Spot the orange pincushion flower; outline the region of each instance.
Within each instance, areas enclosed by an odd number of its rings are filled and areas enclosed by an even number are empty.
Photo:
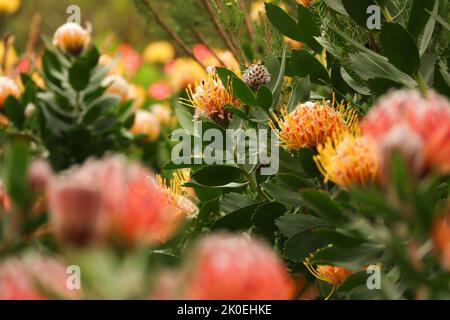
[[[19,88],[13,80],[7,77],[0,77],[0,108],[2,108],[4,104],[4,103],[9,96],[13,96],[17,98],[19,97],[20,93],[20,92]]]
[[[348,130],[353,130],[357,119],[356,113],[352,110],[345,107],[342,103],[336,107],[330,105],[324,101],[321,103],[308,102],[297,106],[294,111],[289,114],[286,109],[282,109],[282,115],[281,119],[275,118],[280,128],[279,132],[275,127],[275,123],[271,122],[271,126],[276,132],[283,145],[287,148],[297,150],[306,147],[314,149],[326,142],[327,138],[331,137],[333,133]]]
[[[53,258],[32,254],[28,254],[22,257],[17,257],[9,258],[0,264],[0,300],[41,300],[51,298],[69,298],[74,299],[79,298],[80,290],[69,290],[66,285],[67,277],[65,265],[59,261]],[[56,295],[55,297],[47,296],[43,291]]]
[[[308,7],[312,5],[313,0],[297,0],[298,3],[306,7]]]
[[[348,133],[337,134],[333,137],[328,139],[324,145],[320,145],[317,150],[318,154],[314,159],[319,169],[325,178],[325,181],[331,181],[342,187],[347,187],[351,185],[363,185],[374,181],[377,177],[379,165],[378,153],[375,145],[371,138]]]
[[[198,243],[193,252],[191,259],[187,265],[187,271],[185,281],[184,296],[181,298],[215,300],[219,299],[230,300],[268,300],[291,299],[292,285],[282,261],[267,245],[259,241],[250,239],[243,235],[215,234],[204,238]]]
[[[53,45],[54,45],[64,52],[77,56],[87,47],[90,42],[90,32],[86,30],[79,25],[72,22],[70,22],[65,24],[58,28],[54,35],[53,41]]]
[[[441,257],[442,262],[445,268],[450,269],[450,213],[441,217],[435,221],[432,232],[432,237],[435,245]]]
[[[415,134],[420,140],[423,148],[416,148],[415,154],[404,154],[405,158],[410,162],[424,162],[424,167],[428,170],[433,169],[443,174],[450,173],[450,104],[446,98],[432,91],[425,100],[417,91],[409,90],[399,90],[391,93],[382,98],[370,111],[362,122],[362,128],[363,134],[373,137],[378,144],[383,144],[386,139],[390,136],[392,131],[396,131],[399,126],[405,127],[409,130],[403,130],[404,133],[410,132]],[[405,135],[404,139],[397,139],[400,143],[399,148],[401,152],[405,149],[400,142],[409,143],[409,139]]]
[[[182,216],[194,216],[198,213],[198,209],[196,205],[189,199],[189,191],[182,185],[190,180],[190,174],[185,174],[185,171],[178,171],[174,172],[172,178],[168,184],[165,179],[158,175],[156,176],[157,182],[161,189],[165,197],[166,205],[170,207],[175,212]]]
[[[230,114],[225,108],[226,105],[230,105],[236,107],[241,107],[242,103],[237,99],[233,95],[230,85],[225,86],[215,72],[210,72],[206,80],[195,84],[195,88],[194,90],[190,84],[188,87],[188,100],[183,100],[182,102],[187,105],[192,106],[196,108],[196,116],[204,115],[213,120],[220,121],[229,120]]]
[[[185,89],[190,84],[194,83],[203,79],[206,75],[204,68],[193,59],[185,58],[179,58],[165,66],[165,70],[167,74],[169,82],[174,90],[177,91]]]

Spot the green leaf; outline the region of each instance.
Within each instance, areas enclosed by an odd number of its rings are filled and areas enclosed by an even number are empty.
[[[25,120],[24,109],[25,109],[16,98],[12,96],[8,96],[4,103],[4,107],[7,118],[19,129],[22,129]]]
[[[378,247],[368,244],[358,246],[341,248],[332,246],[322,249],[315,253],[311,260],[311,263],[316,264],[325,264],[341,266],[350,270],[354,270],[358,271],[370,264],[374,264],[378,262],[383,251]]]
[[[316,187],[316,185],[313,181],[306,179],[297,177],[293,175],[289,174],[278,174],[277,176],[272,178],[267,182],[262,185],[263,189],[279,202],[289,207],[299,207],[303,205],[303,203],[299,193],[301,189]]]
[[[243,171],[237,167],[224,165],[211,165],[199,169],[194,173],[192,174],[192,178],[197,182],[205,186],[212,186],[221,187],[233,182],[242,182]]]
[[[368,7],[372,5],[376,5],[376,3],[372,0],[341,0],[344,8],[351,18],[358,23],[361,27],[366,28],[367,28],[367,20],[369,16],[368,17],[367,11]]]
[[[344,15],[348,16],[348,14],[345,8],[342,3],[342,0],[324,0],[324,3],[329,7],[339,13]]]
[[[278,218],[286,212],[286,207],[282,204],[274,202],[271,203],[263,204],[257,207],[252,220],[253,224],[256,228],[257,233],[261,234],[269,238],[269,239],[273,237],[277,227],[275,223],[276,219]]]
[[[311,81],[315,83],[320,84],[328,83],[330,80],[328,73],[324,66],[313,56],[305,50],[294,50],[290,59],[289,60],[289,64],[290,70],[295,76],[302,77],[310,77]]]
[[[236,77],[235,76],[232,80],[233,93],[235,97],[236,97],[245,104],[248,105],[252,106],[257,105],[257,101],[255,96],[253,92],[240,78]]]
[[[213,230],[217,230],[224,229],[235,232],[236,231],[241,231],[249,229],[251,225],[252,216],[257,206],[257,204],[242,208],[228,214],[216,221],[212,227]]]
[[[300,39],[297,27],[297,22],[286,12],[278,6],[270,3],[265,3],[265,7],[266,13],[268,19],[278,30],[281,33],[289,38],[300,41]]]
[[[420,55],[413,37],[401,26],[395,23],[384,23],[380,35],[380,40],[384,54],[394,66],[406,73],[412,75],[418,71],[420,67]]]
[[[273,103],[273,99],[271,90],[266,86],[262,86],[258,89],[257,96],[257,104],[265,110],[268,111],[271,107]]]
[[[305,77],[307,78],[300,78],[296,79],[293,86],[292,85],[292,90],[287,106],[289,112],[292,112],[299,103],[303,103],[308,101],[310,100],[311,88],[311,82],[309,77]]]
[[[334,225],[339,225],[346,221],[344,217],[343,217],[341,209],[338,204],[333,201],[328,194],[322,191],[310,190],[305,190],[300,192],[300,196],[306,206],[321,217]]]
[[[424,30],[425,25],[429,19],[428,13],[427,15],[427,10],[432,10],[435,0],[414,0],[412,6],[411,12],[409,17],[408,26],[408,31],[412,34],[414,38],[418,39]]]
[[[225,193],[227,194],[223,195],[220,201],[220,209],[226,213],[229,213],[235,211],[239,209],[253,205],[258,203],[256,201],[246,196],[239,193]]]
[[[88,67],[84,64],[80,62],[75,62],[71,68],[69,70],[69,81],[73,89],[79,92],[87,88],[90,78],[90,71]]]
[[[443,62],[442,60],[437,63],[435,67],[434,80],[434,88],[440,93],[445,95],[450,98],[450,74],[447,65],[444,61]]]
[[[297,5],[298,17],[298,30],[299,40],[304,43],[305,43],[312,49],[317,53],[321,52],[322,46],[316,41],[314,37],[320,36],[320,29],[313,17],[311,9],[301,5]]]
[[[367,82],[371,92],[376,95],[380,96],[386,93],[393,88],[402,88],[401,84],[398,83],[389,79],[381,78],[372,78],[374,79],[369,79]]]
[[[286,49],[283,49],[283,50],[280,67],[279,68],[279,72],[277,78],[276,76],[276,81],[272,90],[273,100],[272,108],[276,109],[278,106],[283,86],[286,68]]]
[[[340,73],[342,77],[342,78],[348,86],[357,92],[363,95],[369,95],[371,94],[370,89],[365,86],[354,79],[353,78],[347,71],[344,67],[340,67]]]
[[[328,223],[324,220],[320,218],[316,217],[312,215],[300,214],[287,214],[277,219],[276,224],[280,230],[283,235],[287,237],[291,237],[298,233],[311,230],[312,229],[321,227],[328,226]]]
[[[284,253],[285,257],[298,262],[301,262],[312,253],[324,245],[323,241],[313,233],[307,232],[303,232],[295,235],[288,239],[285,244]]]
[[[30,159],[30,152],[29,145],[22,141],[15,141],[7,145],[3,167],[3,179],[7,193],[11,198],[15,204],[22,207],[25,206],[29,196],[27,180],[27,170]]]
[[[424,55],[429,45],[432,38],[435,27],[436,21],[431,15],[425,27],[422,38],[421,37],[420,48],[420,56]],[[435,3],[433,9],[433,15],[437,15],[439,7],[439,0],[435,0]]]
[[[194,135],[194,127],[193,118],[194,108],[192,108],[178,103],[176,104],[175,105],[175,111],[176,117],[178,121],[181,126],[188,134],[193,135]]]
[[[359,52],[361,53],[351,54],[350,56],[350,60],[352,64],[352,67],[357,74],[364,80],[379,78],[391,79],[391,80],[402,84],[409,88],[415,88],[417,85],[416,81],[409,76],[405,73],[398,69],[394,66],[384,57],[377,55],[372,55],[365,52]]]

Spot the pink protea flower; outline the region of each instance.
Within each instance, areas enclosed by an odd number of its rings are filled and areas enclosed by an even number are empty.
[[[391,93],[380,99],[377,105],[372,108],[362,123],[362,130],[363,134],[371,136],[381,145],[386,145],[385,139],[390,140],[399,133],[398,127],[402,126],[403,138],[396,138],[398,145],[398,151],[402,152],[408,163],[419,163],[423,157],[424,161],[424,170],[434,170],[443,174],[450,174],[450,104],[447,99],[434,92],[430,92],[427,98],[422,98],[417,91],[407,90],[399,90]],[[423,148],[418,148],[417,139],[409,139],[413,134],[420,138]],[[393,147],[392,141],[389,141],[390,147],[388,150],[390,153]],[[414,150],[417,151],[413,154],[409,151]],[[407,155],[403,152],[409,150]],[[392,134],[393,130],[397,134]],[[383,154],[381,158],[386,158]]]
[[[172,90],[169,84],[164,81],[158,81],[149,86],[148,90],[148,94],[150,98],[157,100],[165,100],[169,98],[172,94]]]
[[[201,299],[214,300],[218,299],[233,300],[259,300],[290,299],[293,288],[285,267],[280,259],[268,246],[256,240],[252,240],[242,235],[237,236],[226,234],[216,234],[202,239],[195,248],[191,257],[188,261],[184,292],[184,298],[191,299]]]
[[[53,171],[51,167],[47,161],[43,159],[35,159],[30,165],[28,169],[28,183],[31,189],[35,191],[42,192],[47,188],[48,184],[51,179],[53,175]]]
[[[39,300],[56,298],[75,299],[80,298],[81,290],[69,290],[66,284],[67,280],[66,267],[63,263],[56,259],[34,254],[28,254],[22,257],[14,257],[4,260],[0,265],[0,300]]]
[[[50,207],[56,235],[63,241],[80,245],[113,238],[128,246],[145,245],[165,241],[176,229],[180,220],[177,214],[166,204],[165,197],[152,174],[137,162],[128,162],[123,156],[112,156],[101,160],[90,160],[80,167],[75,168],[67,174],[59,177],[51,183],[50,192]]]

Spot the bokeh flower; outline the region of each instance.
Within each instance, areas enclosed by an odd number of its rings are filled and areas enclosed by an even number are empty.
[[[297,4],[298,3],[306,7],[308,7],[312,5],[313,1],[314,0],[297,0]]]
[[[68,289],[66,283],[67,280],[66,267],[62,262],[54,258],[38,255],[33,253],[29,253],[21,257],[12,257],[5,260],[0,264],[0,300],[35,300],[68,298],[71,299],[76,299],[80,297],[81,291],[76,289],[72,290]]]
[[[123,156],[112,156],[99,160],[89,160],[81,166],[74,169],[53,179],[50,186],[50,204],[51,218],[57,237],[64,243],[83,245],[95,242],[101,243],[105,240],[115,240],[126,246],[149,245],[164,241],[169,238],[176,229],[177,213],[166,205],[164,195],[151,172],[138,163],[134,162],[128,162]]]
[[[134,134],[138,134],[147,136],[149,141],[155,141],[159,137],[161,130],[161,125],[159,119],[153,113],[146,110],[138,110],[135,114],[135,118],[134,123],[130,131]]]
[[[0,0],[0,13],[13,13],[17,11],[19,9],[21,2],[20,0]]]
[[[215,72],[209,72],[207,78],[199,83],[195,83],[194,89],[190,84],[187,91],[188,95],[188,100],[182,100],[183,103],[196,109],[196,117],[205,116],[214,121],[219,122],[225,122],[230,119],[231,115],[224,107],[228,105],[239,108],[243,105],[239,100],[234,97],[229,83],[224,85],[218,76]]]
[[[441,259],[443,266],[448,270],[450,270],[450,213],[441,216],[434,222],[432,232],[432,238],[436,249]]]
[[[200,81],[206,77],[206,73],[202,66],[192,59],[186,58],[178,58],[171,63],[165,68],[168,78],[168,80],[171,86],[175,91],[179,91],[185,89],[190,84]]]
[[[58,28],[54,35],[53,44],[65,53],[69,53],[75,56],[80,55],[84,49],[88,46],[91,40],[90,32],[83,28],[79,25],[72,22],[68,22]]]
[[[234,235],[222,233],[208,236],[199,241],[193,250],[192,254],[186,262],[185,269],[186,274],[183,282],[184,286],[184,292],[182,298],[188,299],[225,300],[267,300],[290,299],[292,291],[292,284],[288,276],[286,268],[280,258],[266,244],[259,241],[250,239],[244,235]]]
[[[131,99],[131,87],[126,79],[119,75],[110,75],[106,77],[105,77],[102,82],[102,86],[107,88],[106,92],[116,95],[119,97],[121,102],[124,102],[130,99]]]
[[[375,181],[377,177],[379,169],[379,159],[376,145],[370,137],[362,136],[355,134],[345,132],[341,134],[337,132],[333,137],[329,137],[323,145],[319,145],[317,149],[318,155],[314,157],[316,163],[326,182],[331,181],[342,187],[348,187],[352,185],[365,185]]]
[[[11,79],[7,77],[4,77],[0,76],[0,108],[3,108],[3,106],[6,100],[9,96],[13,96],[17,98],[18,98],[20,94],[20,90],[16,83]]]
[[[392,132],[403,133],[403,137],[397,139],[399,145],[397,149],[402,153],[407,162],[412,163],[419,163],[424,161],[424,171],[434,170],[440,173],[445,174],[450,173],[450,103],[446,98],[432,91],[429,94],[427,98],[423,98],[417,91],[411,90],[399,90],[390,93],[380,99],[376,105],[371,109],[361,124],[363,134],[370,136],[381,145],[385,144],[386,139],[389,140],[393,136]],[[412,144],[411,136],[413,133],[421,142],[422,148],[410,146],[405,151],[405,147],[399,144]],[[382,155],[381,158],[388,158],[390,155]],[[400,131],[398,127],[404,127]],[[385,149],[380,148],[381,152]],[[414,152],[410,152],[414,148]]]
[[[160,100],[165,100],[169,98],[172,94],[172,90],[169,84],[164,81],[159,81],[152,84],[148,87],[148,95],[151,99]]]
[[[150,106],[150,110],[151,112],[156,118],[161,125],[169,125],[171,124],[173,119],[172,117],[172,113],[169,105],[163,104],[155,104]]]
[[[123,67],[124,74],[127,78],[131,78],[135,73],[142,65],[142,58],[140,54],[130,45],[126,43],[122,43],[117,47],[115,54],[119,54],[119,60]]]
[[[165,64],[173,60],[175,56],[175,51],[171,43],[166,41],[158,41],[150,43],[144,50],[143,55],[144,61],[148,63]]]
[[[323,143],[336,132],[349,131],[353,131],[357,120],[357,116],[355,112],[347,106],[344,106],[343,101],[340,105],[335,106],[334,100],[331,106],[328,102],[323,101],[321,102],[309,102],[300,104],[289,114],[285,107],[281,111],[281,118],[275,117],[280,130],[277,129],[274,122],[271,122],[271,126],[277,134],[284,147],[288,149],[297,150],[306,147],[314,149]]]

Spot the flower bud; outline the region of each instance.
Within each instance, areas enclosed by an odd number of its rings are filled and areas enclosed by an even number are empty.
[[[53,41],[53,45],[57,47],[62,51],[77,56],[81,54],[90,42],[90,33],[79,25],[72,22],[70,22],[63,25],[58,28],[54,35]]]

